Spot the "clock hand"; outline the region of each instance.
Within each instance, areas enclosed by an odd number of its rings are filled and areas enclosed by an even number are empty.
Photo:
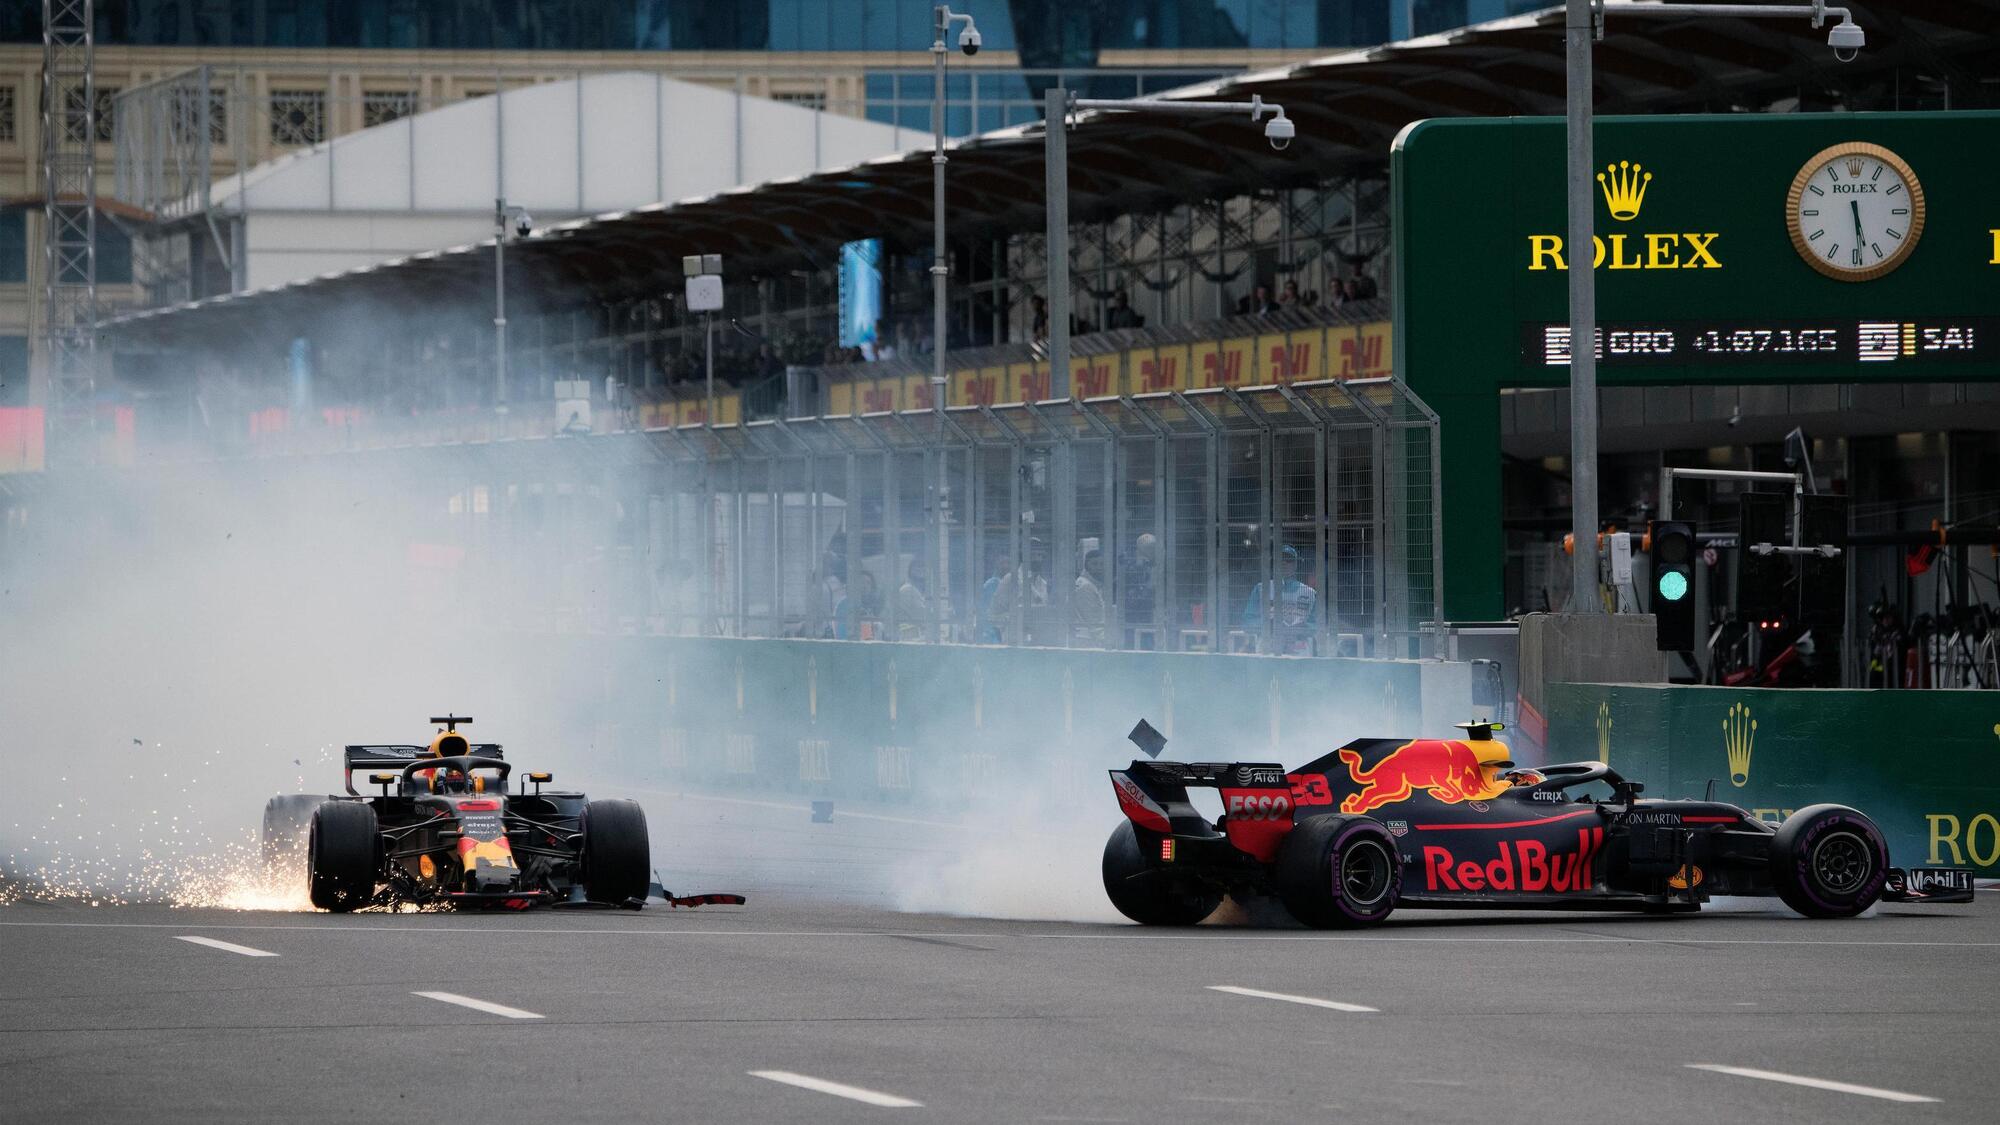
[[[1850,200],[1855,226],[1858,241],[1865,243],[1866,241],[1859,212],[1857,200]]]

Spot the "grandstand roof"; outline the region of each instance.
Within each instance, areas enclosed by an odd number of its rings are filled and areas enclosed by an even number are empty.
[[[1559,6],[1422,38],[1362,49],[1177,90],[1167,97],[1246,99],[1253,94],[1282,105],[1298,127],[1298,140],[1283,154],[1269,149],[1259,129],[1231,119],[1085,113],[1074,116],[1069,153],[1073,218],[1080,220],[1384,168],[1395,133],[1411,121],[1442,116],[1560,115],[1564,109],[1563,11]],[[509,295],[554,304],[655,294],[678,287],[682,254],[723,252],[733,275],[831,253],[839,243],[870,237],[926,237],[931,216],[929,152],[890,155],[847,167],[555,225],[509,248]],[[1594,54],[1598,113],[1685,112],[1761,108],[1793,95],[1832,107],[1858,100],[1888,103],[1882,88],[1905,66],[1952,81],[1989,72],[2000,50],[2000,0],[1881,0],[1851,4],[1869,42],[1855,63],[1837,64],[1809,21],[1614,17]],[[139,345],[251,331],[330,309],[374,305],[401,310],[491,299],[491,240],[281,285],[119,316],[105,325],[126,343]],[[948,187],[954,232],[1039,229],[1043,222],[1042,126],[1035,123],[952,143]]]

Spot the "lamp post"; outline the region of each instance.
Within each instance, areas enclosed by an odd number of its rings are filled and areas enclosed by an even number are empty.
[[[934,136],[933,167],[933,237],[934,261],[931,269],[934,299],[932,396],[934,409],[942,413],[946,394],[947,280],[949,272],[946,239],[945,167],[949,160],[944,153],[945,135],[946,63],[948,52],[945,40],[951,25],[956,22],[964,24],[957,45],[969,57],[976,54],[981,44],[981,37],[970,14],[953,12],[946,4],[934,5],[933,40],[934,77],[932,101],[932,120]]]
[[[495,314],[494,318],[495,340],[495,405],[497,411],[506,412],[509,395],[505,270],[505,249],[508,233],[508,220],[512,217],[517,237],[526,237],[532,232],[532,218],[524,207],[508,204],[504,198],[496,198],[494,215],[496,227],[495,252]]]
[[[1846,7],[1830,7],[1822,0],[1806,4],[1713,4],[1632,2],[1628,0],[1566,0],[1565,43],[1567,81],[1567,245],[1569,266],[1572,523],[1572,613],[1598,614],[1598,563],[1596,319],[1594,292],[1593,110],[1592,39],[1601,38],[1606,13],[1659,18],[1809,18],[1814,29],[1824,26],[1829,15],[1841,18],[1829,31],[1828,44],[1839,61],[1851,61],[1865,44],[1865,35]],[[1662,511],[1661,518],[1671,519],[1674,513]]]
[[[713,426],[715,409],[713,350],[713,314],[724,308],[724,293],[722,277],[722,256],[718,254],[683,255],[686,306],[689,312],[702,312],[704,317],[705,357],[705,402],[703,415],[704,425]]]
[[[1282,151],[1290,145],[1297,132],[1282,107],[1253,96],[1248,102],[1202,101],[1144,98],[1109,100],[1075,98],[1070,91],[1056,86],[1045,95],[1045,155],[1047,206],[1048,313],[1050,322],[1050,373],[1062,372],[1067,384],[1070,358],[1070,279],[1068,273],[1068,245],[1067,116],[1072,111],[1085,110],[1209,116],[1247,115],[1254,125],[1269,115],[1263,133],[1274,149]]]

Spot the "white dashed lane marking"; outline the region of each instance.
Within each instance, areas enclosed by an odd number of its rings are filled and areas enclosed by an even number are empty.
[[[539,1019],[543,1018],[540,1014],[491,1002],[443,991],[419,991],[411,993],[414,995],[513,1019]]]
[[[1923,1095],[1758,1069],[1712,1064],[1686,1064],[1689,1068],[1762,1080],[1905,1103],[1934,1103],[1940,1099]]]
[[[752,1076],[775,1082],[885,1108],[906,1108],[921,1107],[922,1103],[895,1095],[782,1070],[759,1070],[746,1072]]]
[[[275,957],[280,955],[272,952],[201,936],[183,935],[177,937],[177,940],[251,957]]]
[[[1207,987],[1211,990],[1248,997],[1281,1001],[1354,1013],[1372,1013],[1380,1011],[1372,1007],[1320,998],[1266,991],[1236,986],[1217,985]]]

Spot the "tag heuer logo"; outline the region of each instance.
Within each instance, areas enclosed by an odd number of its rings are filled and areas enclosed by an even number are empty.
[[[1399,838],[1405,836],[1409,830],[1407,822],[1400,820],[1390,820],[1385,822],[1388,829],[1393,836]]]

